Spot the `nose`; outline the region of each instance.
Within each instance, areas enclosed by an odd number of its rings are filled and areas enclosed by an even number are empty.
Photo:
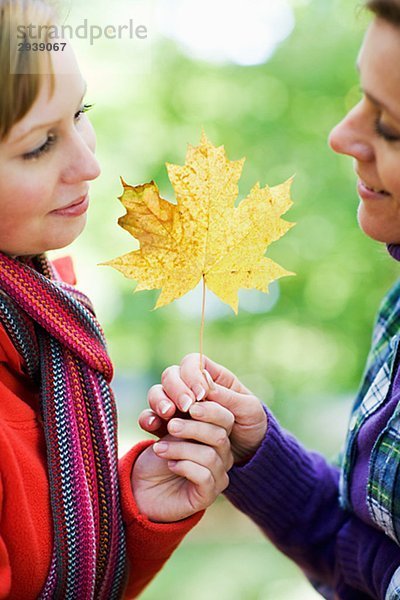
[[[100,166],[94,154],[95,146],[95,135],[93,131],[88,132],[84,137],[79,132],[75,131],[71,140],[70,148],[68,152],[70,159],[65,161],[62,173],[62,179],[64,183],[78,183],[84,181],[90,181],[95,179],[99,176],[101,171]]]
[[[362,101],[357,105],[347,114],[345,118],[334,127],[330,133],[329,138],[329,145],[335,152],[353,157],[358,161],[364,162],[373,160],[374,156],[374,151],[371,137],[371,133],[368,128],[368,119],[363,109]]]

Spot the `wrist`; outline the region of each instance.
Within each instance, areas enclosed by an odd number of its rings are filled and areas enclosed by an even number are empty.
[[[256,429],[256,439],[251,445],[245,444],[236,443],[232,449],[234,457],[234,464],[237,466],[241,466],[248,462],[248,461],[252,459],[259,449],[267,433],[268,425],[268,419],[266,411],[265,412],[263,408],[263,420]]]
[[[148,513],[148,506],[146,509],[146,491],[148,486],[145,475],[146,473],[146,455],[153,453],[152,446],[154,442],[142,450],[141,454],[138,454],[132,467],[130,480],[131,484],[131,489],[133,497],[139,513],[151,521],[153,521]]]

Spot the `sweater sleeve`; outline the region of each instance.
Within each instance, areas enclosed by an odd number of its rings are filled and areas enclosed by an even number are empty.
[[[354,600],[368,598],[385,599],[385,594],[395,570],[400,564],[400,548],[382,532],[364,523],[354,515],[340,508],[338,489],[339,469],[330,465],[320,454],[308,451],[291,435],[281,428],[271,413],[266,408],[268,423],[267,433],[258,451],[245,465],[233,467],[229,473],[230,484],[225,492],[226,497],[238,508],[252,519],[281,551],[298,564],[317,588],[328,590],[342,600]]]
[[[161,568],[184,537],[199,521],[205,511],[201,511],[190,517],[174,523],[157,523],[149,521],[144,515],[139,513],[131,488],[131,474],[134,462],[139,455],[147,446],[151,445],[154,441],[148,440],[135,445],[119,462],[119,472],[122,512],[125,528],[128,558],[128,581],[124,596],[125,600],[137,597],[140,593]]]
[[[11,567],[8,552],[2,536],[0,536],[0,599],[4,599],[9,597],[11,586]],[[3,488],[2,481],[0,475],[0,524],[2,519],[3,495]]]

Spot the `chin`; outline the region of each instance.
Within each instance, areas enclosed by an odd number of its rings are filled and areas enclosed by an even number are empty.
[[[44,251],[48,251],[53,250],[60,249],[68,246],[76,240],[85,228],[87,218],[86,214],[79,219],[79,223],[77,222],[65,227],[58,231],[53,233],[53,234],[46,242]]]
[[[363,205],[359,204],[357,219],[360,228],[367,236],[376,241],[388,244],[400,244],[400,222],[398,227],[395,227],[395,223],[391,222],[389,225],[375,216],[370,215],[363,209]]]

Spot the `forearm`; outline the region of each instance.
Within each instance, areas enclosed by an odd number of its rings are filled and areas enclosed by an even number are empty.
[[[137,456],[151,443],[147,441],[138,444],[125,456],[120,460],[119,469],[122,511],[125,528],[129,567],[127,587],[125,593],[125,599],[134,598],[143,590],[159,571],[185,536],[201,518],[205,511],[200,511],[191,517],[172,523],[155,523],[148,520],[145,515],[139,513],[131,488],[131,472]]]
[[[286,554],[303,567],[317,566],[320,572],[331,572],[334,559],[333,542],[334,534],[345,521],[345,516],[338,506],[338,486],[339,470],[329,466],[320,454],[306,451],[296,439],[281,428],[273,416],[268,411],[268,427],[266,436],[256,454],[243,466],[234,468],[229,472],[230,484],[225,493],[230,501],[259,525],[266,535]]]
[[[281,428],[272,415],[268,412],[268,430],[262,445],[250,461],[241,467],[235,467],[229,472],[230,484],[225,493],[231,502],[258,524],[263,531],[279,549],[298,564],[311,580],[323,583],[336,591],[339,598],[382,598],[397,564],[400,565],[400,549],[384,534],[361,522],[357,517],[341,509],[338,499],[339,470],[329,465],[321,455],[308,451],[292,436]]]

